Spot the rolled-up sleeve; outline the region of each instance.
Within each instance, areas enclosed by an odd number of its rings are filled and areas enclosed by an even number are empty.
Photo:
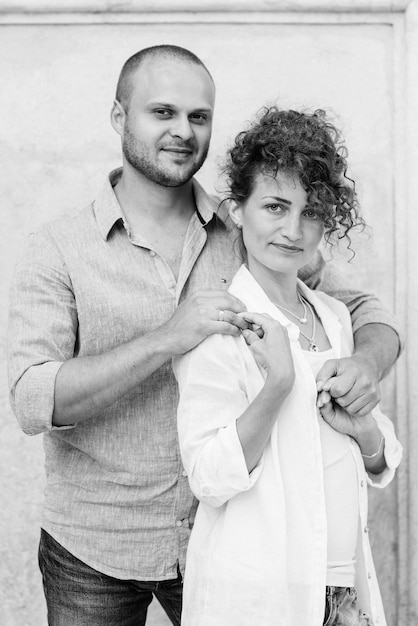
[[[245,364],[232,336],[212,335],[188,354],[173,360],[173,368],[179,384],[180,396],[178,411],[178,428],[180,448],[184,466],[187,472],[191,489],[197,498],[215,507],[220,506],[238,493],[250,489],[261,473],[262,461],[249,475],[236,426],[236,420],[245,411],[249,404],[245,387]]]
[[[59,251],[47,232],[32,234],[29,238],[26,248],[17,264],[11,288],[8,335],[8,363],[10,400],[13,411],[23,431],[31,435],[55,429],[52,423],[54,400],[55,379],[63,362],[74,356],[77,331],[77,316],[74,296],[69,276]],[[60,429],[70,428],[73,426],[65,426]]]
[[[376,407],[372,413],[384,438],[384,455],[387,466],[384,471],[377,475],[368,472],[368,481],[371,486],[378,488],[384,488],[393,480],[396,470],[400,463],[402,458],[403,450],[402,446],[396,436],[393,424],[391,420],[381,412],[380,408]]]

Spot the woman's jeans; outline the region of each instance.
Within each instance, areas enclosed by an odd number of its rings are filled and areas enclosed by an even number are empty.
[[[99,573],[76,558],[65,549],[42,529],[39,550],[39,564],[43,578],[44,589],[48,611],[48,626],[145,626],[147,611],[154,595],[158,600],[174,626],[180,626],[182,593],[182,580],[180,575],[174,580],[140,582],[133,580],[121,580]]]
[[[353,588],[328,586],[326,589],[326,605],[324,621],[324,626],[373,626],[370,616],[359,609],[357,605],[357,591]]]

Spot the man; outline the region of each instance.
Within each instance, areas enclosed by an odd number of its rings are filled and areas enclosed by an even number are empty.
[[[143,625],[154,593],[174,625],[180,623],[181,599],[181,574],[195,506],[179,456],[176,432],[177,389],[170,365],[172,357],[190,350],[211,333],[239,334],[245,325],[238,314],[244,305],[224,290],[240,262],[234,252],[232,228],[216,215],[217,206],[192,177],[205,161],[210,139],[215,96],[214,82],[205,66],[192,52],[173,46],[157,46],[139,52],[124,63],[110,119],[122,142],[123,169],[112,173],[97,200],[76,214],[50,223],[31,237],[28,248],[18,264],[11,303],[10,328],[10,371],[11,403],[23,430],[30,434],[44,432],[47,484],[39,555],[50,624]],[[341,289],[341,295],[351,306],[356,333],[356,354],[350,359],[329,362],[320,379],[341,404],[360,416],[378,401],[378,382],[397,357],[399,342],[390,317],[372,297]],[[335,295],[339,285],[335,281],[327,290]],[[320,278],[311,272],[310,285]],[[329,271],[324,277],[332,284]]]

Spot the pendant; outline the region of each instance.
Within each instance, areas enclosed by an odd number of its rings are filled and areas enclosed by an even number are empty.
[[[307,318],[305,317],[301,318],[298,318],[299,322],[302,324],[306,324],[307,322]]]
[[[309,350],[313,352],[317,352],[319,351],[318,347],[314,341],[312,340],[311,339]]]

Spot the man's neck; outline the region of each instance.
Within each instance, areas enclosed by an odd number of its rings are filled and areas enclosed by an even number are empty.
[[[136,225],[143,225],[145,220],[148,224],[164,225],[169,221],[188,220],[196,207],[194,198],[192,180],[178,187],[166,187],[155,183],[140,174],[131,172],[125,167],[114,190],[124,216],[133,231],[137,230]]]

